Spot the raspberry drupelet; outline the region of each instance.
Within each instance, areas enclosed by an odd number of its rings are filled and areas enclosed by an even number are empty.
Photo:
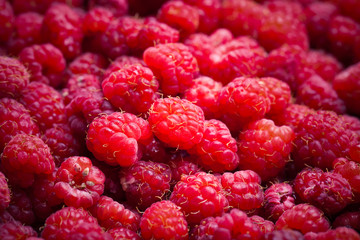
[[[6,209],[9,205],[10,201],[10,190],[7,181],[6,177],[1,171],[0,173],[0,212],[1,212]]]
[[[69,70],[71,74],[92,74],[100,78],[101,78],[105,68],[106,68],[108,63],[104,56],[103,55],[90,52],[87,52],[83,53],[77,57],[69,64],[68,69]]]
[[[12,34],[14,26],[15,20],[15,15],[11,3],[6,0],[1,0],[0,3],[0,33],[1,31],[0,41],[5,43],[8,41]]]
[[[153,204],[148,208],[147,208],[142,216],[140,224],[141,232],[142,237],[146,240],[155,239],[165,239],[184,240],[188,239],[188,225],[184,215],[181,211],[180,207],[170,201],[165,200]]]

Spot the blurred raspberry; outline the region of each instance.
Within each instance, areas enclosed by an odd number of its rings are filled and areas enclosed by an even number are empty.
[[[1,171],[0,174],[0,212],[2,212],[9,206],[10,202],[10,190],[7,181],[6,177]]]
[[[329,230],[325,232],[315,233],[317,234],[311,234],[311,238],[307,236],[309,235],[310,237],[310,234],[305,234],[305,239],[325,240],[327,239],[346,240],[350,240],[348,239],[355,240],[360,240],[360,235],[353,229],[345,227],[337,227],[339,228]]]
[[[359,231],[360,229],[360,211],[355,211],[353,212],[346,212],[341,214],[337,216],[333,222],[332,227],[335,228],[336,228],[344,226],[345,227],[352,228],[355,230]]]
[[[45,13],[46,11],[50,6],[53,2],[57,2],[64,3],[71,7],[80,7],[84,5],[84,0],[55,0],[51,1],[45,0],[34,0],[30,1],[24,0],[13,0],[13,6],[16,13],[20,13],[29,12],[31,11],[41,13]]]
[[[11,214],[14,219],[20,222],[25,225],[31,225],[36,221],[35,217],[32,203],[27,193],[19,188],[16,188],[12,187],[11,190],[11,201],[9,206],[6,210]]]
[[[91,36],[96,34],[105,32],[110,23],[115,19],[115,18],[111,9],[100,6],[96,6],[88,11],[84,17],[83,22],[83,30],[85,35],[87,35]]]
[[[264,1],[264,5],[273,15],[273,13],[277,13],[287,15],[300,21],[300,22],[304,22],[305,20],[305,16],[303,7],[299,2],[295,1],[274,0]]]
[[[83,53],[76,58],[69,64],[68,69],[71,73],[72,74],[92,74],[100,78],[103,74],[104,70],[107,66],[107,61],[103,55],[89,52],[85,52],[87,53]]]
[[[338,158],[334,160],[333,164],[334,172],[339,174],[348,181],[355,196],[356,198],[356,196],[360,197],[360,178],[359,180],[360,172],[360,163],[354,162],[355,161],[350,161],[345,158]]]
[[[113,239],[114,240],[141,240],[139,235],[137,233],[126,228],[120,227],[116,228],[114,228],[107,231],[108,235],[109,233]]]
[[[13,30],[15,23],[15,17],[12,5],[6,0],[1,0],[0,3],[0,31],[1,33],[0,38],[0,42],[2,42],[6,43],[9,39],[13,31]]]
[[[128,1],[124,0],[90,0],[89,3],[90,8],[94,7],[95,6],[100,6],[108,9],[112,11],[115,17],[119,17],[127,14],[128,10]]]
[[[298,231],[290,229],[284,229],[280,230],[275,230],[269,233],[265,234],[264,239],[265,240],[295,240],[293,239],[300,240],[304,240],[304,238],[302,234]]]
[[[20,222],[16,221],[11,221],[13,222],[9,222],[0,224],[0,239],[9,239],[24,240],[32,238],[30,237],[35,237],[38,235],[34,229],[30,226],[26,226],[24,225]]]

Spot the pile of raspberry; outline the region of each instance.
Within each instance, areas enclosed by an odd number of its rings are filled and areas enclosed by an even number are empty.
[[[0,239],[91,240],[228,240],[236,239],[277,240],[360,239],[360,0],[63,0],[0,0]]]

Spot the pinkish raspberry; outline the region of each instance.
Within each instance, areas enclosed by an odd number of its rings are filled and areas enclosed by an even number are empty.
[[[1,34],[0,38],[0,42],[7,42],[9,39],[13,31],[14,26],[15,18],[14,12],[11,4],[6,0],[1,0],[0,3],[0,30]]]
[[[32,225],[35,221],[35,217],[31,200],[26,192],[20,189],[21,188],[16,188],[12,187],[11,192],[11,201],[9,207],[8,206],[7,211],[11,214],[14,219],[20,222],[25,225]]]
[[[76,58],[69,64],[68,68],[72,75],[73,74],[92,74],[97,76],[98,77],[102,77],[104,70],[107,66],[107,61],[103,55],[89,52],[87,52],[82,54]]]
[[[306,240],[308,239],[323,240],[331,239],[342,240],[350,240],[348,239],[355,240],[360,240],[360,235],[353,229],[345,227],[337,227],[339,228],[329,230],[325,232],[322,232],[313,234],[309,233],[304,236]],[[310,237],[311,234],[311,239]]]
[[[15,221],[11,221],[13,222],[9,222],[0,224],[0,239],[11,239],[22,240],[31,239],[31,237],[36,237],[37,235],[36,231],[30,226],[24,226],[21,222]]]
[[[100,6],[96,6],[88,11],[84,17],[83,24],[83,30],[85,34],[85,35],[89,35],[91,36],[96,34],[105,32],[110,23],[115,19],[114,15],[111,9]]]
[[[108,235],[109,233],[113,239],[114,240],[141,240],[139,235],[135,232],[126,228],[120,227],[116,228],[114,228],[107,231]]]
[[[9,205],[10,201],[10,190],[7,181],[6,177],[1,171],[0,174],[0,212],[4,211]]]
[[[334,160],[333,164],[334,172],[339,174],[344,178],[347,180],[351,187],[352,191],[355,196],[360,196],[360,183],[359,179],[360,169],[360,163],[359,163],[352,161],[347,160],[349,159],[343,158],[338,158]]]
[[[274,231],[274,227],[275,227],[274,223],[259,216],[255,215],[249,217],[253,224],[257,225],[260,230],[261,231],[263,235],[267,233]]]

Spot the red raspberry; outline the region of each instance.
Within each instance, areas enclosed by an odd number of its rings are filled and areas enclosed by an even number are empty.
[[[108,77],[104,78],[102,85],[104,95],[115,107],[134,114],[144,114],[148,111],[152,104],[158,97],[157,90],[158,92],[159,84],[151,70],[138,64],[124,66],[123,68],[111,73]]]
[[[360,116],[360,110],[356,103],[360,100],[360,82],[358,81],[358,77],[360,74],[360,63],[351,66],[341,72],[334,78],[333,83],[333,87],[341,98],[344,100],[349,114],[350,113]]]
[[[177,205],[170,201],[165,200],[153,204],[145,211],[141,219],[140,225],[142,237],[146,240],[155,239],[166,239],[183,240],[188,239],[188,225],[185,219],[185,217],[181,210]]]
[[[239,141],[238,150],[240,162],[240,169],[249,169],[258,173],[262,181],[266,181],[273,177],[277,176],[284,168],[292,148],[292,142],[295,137],[294,131],[289,126],[282,126],[280,127],[276,126],[272,120],[262,119],[257,121],[250,123],[244,131],[240,133],[238,140]]]
[[[99,200],[100,196],[104,191],[105,176],[97,167],[93,166],[91,160],[86,157],[78,157],[74,156],[68,158],[62,163],[57,171],[55,183],[53,190],[58,198],[63,199],[65,204],[68,206],[72,206],[78,208],[80,207],[87,208],[94,205]]]
[[[85,35],[89,35],[91,36],[96,34],[105,32],[107,28],[110,24],[115,18],[113,13],[111,9],[100,6],[96,6],[88,11],[85,15],[83,21],[83,30],[85,34]]]
[[[149,67],[153,72],[155,76],[159,79],[160,85],[162,92],[166,95],[171,95],[175,96],[179,93],[183,93],[185,90],[193,85],[193,80],[198,76],[199,72],[197,61],[186,46],[180,43],[171,43],[167,44],[159,44],[154,47],[151,47],[145,50],[143,57],[144,61]]]
[[[114,113],[97,118],[91,123],[88,130],[86,143],[88,148],[98,160],[103,161],[113,166],[119,165],[123,167],[127,167],[133,165],[141,156],[141,152],[138,144],[148,144],[152,139],[152,135],[149,123],[145,120],[129,113],[124,113],[114,112]]]
[[[181,180],[176,184],[170,197],[170,200],[180,207],[183,213],[185,214],[187,222],[191,225],[199,224],[202,219],[212,216],[212,217],[219,216],[227,210],[228,206],[228,201],[225,196],[225,192],[222,188],[220,183],[214,175],[203,172],[199,172],[192,175],[182,175]]]
[[[181,154],[182,153],[178,154],[175,153],[172,157],[168,164],[170,166],[172,173],[172,178],[171,185],[175,185],[178,181],[180,181],[182,176],[185,175],[193,175],[198,172],[200,171],[200,167],[196,164],[193,161],[193,160],[192,156],[189,156]]]
[[[34,181],[34,175],[43,174],[51,174],[55,167],[54,160],[50,152],[49,148],[41,139],[37,137],[32,135],[22,134],[18,134],[10,140],[8,144],[5,147],[1,157],[1,163],[5,170],[11,174],[11,176],[9,175],[10,182],[15,185],[18,185],[24,188],[28,187],[32,185]]]
[[[33,210],[33,206],[29,197],[27,193],[19,188],[14,188],[14,186],[11,190],[11,201],[9,207],[8,206],[7,211],[11,214],[14,219],[20,222],[25,225],[31,225],[34,223],[35,219],[34,211]]]
[[[291,16],[293,18],[297,19],[302,22],[304,22],[305,18],[305,16],[304,11],[302,6],[299,2],[295,1],[274,0],[273,0],[269,1],[264,1],[264,5],[273,15],[273,13],[277,13]]]
[[[253,224],[257,225],[258,227],[262,233],[263,234],[269,233],[273,231],[275,226],[273,222],[266,220],[260,216],[254,215],[250,217],[249,217]]]
[[[45,12],[43,27],[44,33],[50,42],[58,48],[60,49],[66,59],[73,59],[81,53],[81,43],[83,38],[82,25],[82,21],[80,15],[73,9],[67,5],[62,3],[61,3],[51,5],[49,9]]]
[[[107,231],[107,233],[111,235],[111,237],[115,240],[141,240],[138,234],[137,233],[126,228],[118,227],[120,228],[114,228]]]
[[[38,136],[39,135],[39,131],[38,127],[31,117],[26,108],[21,104],[15,100],[6,98],[1,98],[0,101],[0,151],[1,152],[6,144],[16,135],[21,133]]]
[[[90,6],[91,7],[95,5],[96,6],[101,6],[106,8],[112,11],[115,17],[119,17],[125,15],[128,11],[128,1],[124,0],[91,0],[89,4]]]
[[[152,141],[143,147],[142,150],[143,155],[142,156],[142,160],[146,161],[150,161],[163,163],[167,163],[170,157],[168,156],[170,155],[164,143],[163,143],[155,137],[154,137]]]
[[[298,169],[300,169],[307,165],[324,169],[332,169],[332,164],[336,157],[349,157],[350,148],[356,144],[357,136],[354,132],[346,128],[346,125],[340,117],[333,112],[329,111],[317,111],[319,112],[306,115],[299,123],[295,131],[296,137],[293,142],[294,148],[292,152],[292,156]]]
[[[360,178],[359,180],[360,172],[360,163],[357,163],[353,161],[350,161],[344,158],[338,158],[334,160],[333,164],[334,172],[339,174],[348,181],[354,194],[360,196]]]
[[[347,180],[339,174],[331,172],[324,172],[317,168],[312,169],[305,169],[298,174],[295,179],[294,186],[294,190],[300,197],[302,201],[309,203],[317,207],[323,211],[327,214],[332,215],[340,211],[348,205],[352,200],[352,194],[351,187]]]
[[[261,181],[260,176],[254,172],[250,170],[244,171],[236,171],[235,173],[225,172],[221,177],[221,184],[223,188],[226,193],[226,197],[229,202],[229,206],[233,208],[237,208],[244,211],[249,211],[254,210],[260,208],[263,202],[264,198],[264,193],[260,185]]]
[[[297,230],[304,234],[308,232],[322,232],[327,231],[330,227],[330,223],[323,214],[323,212],[317,208],[311,205],[307,204],[299,204],[284,212],[276,222],[275,227],[277,230],[286,229],[290,229]]]
[[[174,28],[179,30],[182,37],[189,36],[187,35],[194,33],[198,29],[199,25],[200,18],[199,13],[197,8],[187,4],[182,1],[171,1],[164,3],[158,11],[157,15],[157,19],[161,22],[163,22]]]
[[[317,75],[314,75],[306,80],[298,87],[296,95],[296,103],[306,105],[316,110],[327,110],[336,112],[337,114],[341,114],[345,113],[346,107],[344,101],[340,99],[338,95],[331,85],[331,83],[327,82],[323,79]]]
[[[354,116],[347,115],[343,115],[341,116],[343,120],[349,129],[353,131],[358,135],[358,136],[360,140],[360,119]]]
[[[53,1],[43,0],[33,0],[30,2],[26,0],[13,0],[13,6],[16,13],[30,12],[31,11],[41,13],[45,13],[46,11],[50,6],[53,2],[60,2],[65,3],[70,6],[73,7],[80,7],[84,5],[84,1],[82,0],[57,0]]]
[[[7,208],[9,206],[10,202],[10,190],[7,181],[6,177],[1,171],[0,173],[0,212],[1,212]]]
[[[29,81],[30,75],[27,70],[21,62],[14,58],[4,56],[0,56],[0,98],[6,98],[4,97],[15,98],[19,98],[21,95],[21,91],[28,85]]]
[[[97,76],[98,77],[102,77],[104,70],[107,66],[107,61],[103,55],[89,52],[87,52],[82,54],[76,58],[69,64],[68,68],[72,75],[73,74],[92,74]]]
[[[356,211],[354,212],[346,212],[336,217],[332,225],[333,228],[341,227],[342,226],[352,228],[358,231],[360,230],[360,211]]]
[[[120,227],[124,227],[130,230],[135,231],[139,228],[140,220],[140,215],[131,211],[118,202],[113,200],[112,198],[106,196],[102,196],[96,204],[89,209],[91,215],[95,217],[98,221],[101,227],[108,229],[112,229]]]
[[[65,70],[66,64],[65,58],[60,50],[51,44],[44,44],[40,45],[33,45],[25,48],[21,51],[19,55],[19,59],[28,69],[31,76],[30,80],[40,82],[51,85],[55,88],[61,87],[63,84],[63,71]]]
[[[205,128],[204,123],[205,120],[203,112],[200,107],[197,106],[186,100],[175,98],[163,98],[155,101],[150,110],[148,120],[155,136],[160,140],[172,147],[187,150],[193,147],[202,140]]]
[[[133,65],[138,64],[143,66],[146,67],[146,65],[143,61],[142,59],[133,56],[129,56],[123,55],[118,57],[109,65],[104,74],[103,79],[107,77],[113,72],[120,70],[127,65]]]
[[[30,226],[25,226],[21,223],[17,221],[11,221],[13,222],[9,222],[0,224],[0,239],[9,239],[24,240],[31,239],[31,237],[35,237],[38,235],[34,229]]]
[[[191,149],[189,149],[189,152],[196,155],[199,165],[205,169],[220,173],[226,171],[232,171],[236,169],[239,163],[239,159],[237,155],[237,147],[236,140],[232,137],[230,132],[228,128],[225,124],[218,120],[213,119],[211,120],[206,120],[204,126],[205,124],[204,134],[202,140]]]
[[[143,161],[139,161],[129,168],[122,169],[119,174],[122,187],[125,192],[127,197],[128,203],[141,209],[145,209],[155,202],[159,201],[167,195],[170,190],[171,170],[169,166],[165,164],[161,163],[147,162]]]
[[[338,227],[338,228],[319,233],[311,234],[305,234],[305,239],[325,240],[329,239],[344,240],[350,240],[348,239],[354,240],[358,240],[360,239],[360,235],[353,229],[345,227]],[[311,235],[311,239],[310,237]]]
[[[254,223],[251,220],[245,213],[238,209],[234,209],[227,213],[223,214],[222,216],[216,217],[210,217],[203,219],[200,223],[192,232],[191,239],[205,240],[206,239],[214,240],[221,239],[250,239],[257,240],[262,239],[262,235],[260,228]]]
[[[295,198],[292,186],[286,183],[276,183],[272,185],[265,191],[264,200],[264,205],[265,215],[270,219],[274,221],[277,221],[280,216],[287,210],[292,208],[295,204]]]
[[[264,239],[265,240],[304,240],[304,239],[303,235],[299,232],[291,229],[283,229],[281,230],[275,230],[269,233],[265,234]]]
[[[41,130],[44,131],[49,128],[53,127],[57,124],[61,124],[66,123],[67,118],[65,114],[65,108],[61,94],[51,87],[43,83],[37,82],[31,82],[22,92],[22,96],[20,102],[29,110],[31,114],[37,122]]]
[[[0,30],[1,34],[0,38],[0,42],[7,42],[9,39],[13,31],[15,19],[15,17],[12,6],[9,2],[5,0],[1,0],[0,3]]]

